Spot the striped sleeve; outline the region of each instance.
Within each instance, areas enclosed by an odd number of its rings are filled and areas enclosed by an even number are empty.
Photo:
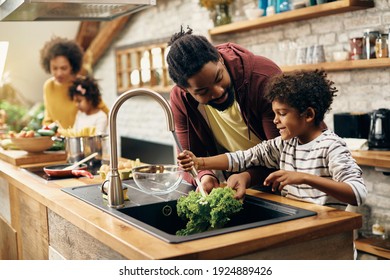
[[[357,206],[361,205],[365,202],[367,195],[367,190],[364,182],[362,176],[362,171],[353,158],[351,154],[344,141],[341,138],[340,141],[336,141],[332,143],[329,148],[328,153],[329,170],[333,180],[346,183],[350,185],[355,195]]]
[[[226,153],[229,162],[229,166],[227,171],[232,172],[241,172],[253,166],[265,166],[269,168],[278,168],[279,164],[281,151],[283,147],[283,143],[280,137],[262,142],[247,150],[243,151],[239,151],[230,153]]]

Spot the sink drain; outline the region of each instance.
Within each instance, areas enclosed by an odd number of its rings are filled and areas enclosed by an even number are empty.
[[[170,216],[172,213],[172,207],[168,205],[165,205],[162,209],[162,214],[165,216]]]

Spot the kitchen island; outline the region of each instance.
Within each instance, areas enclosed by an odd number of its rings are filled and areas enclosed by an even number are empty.
[[[169,259],[353,259],[353,230],[360,228],[362,224],[362,217],[358,214],[293,200],[254,190],[247,190],[248,194],[316,212],[317,215],[296,220],[229,233],[176,244],[167,243],[62,191],[61,187],[68,187],[95,184],[101,181],[97,176],[93,179],[83,178],[45,181],[28,173],[21,168],[10,163],[0,160],[0,259]]]

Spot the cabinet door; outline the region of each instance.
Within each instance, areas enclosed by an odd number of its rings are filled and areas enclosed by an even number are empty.
[[[0,260],[16,260],[18,259],[17,250],[17,244],[16,233],[4,219],[0,217]]]
[[[11,209],[12,226],[17,232],[18,255],[20,259],[29,260],[48,260],[48,233],[47,210],[45,206],[18,189],[10,185]]]

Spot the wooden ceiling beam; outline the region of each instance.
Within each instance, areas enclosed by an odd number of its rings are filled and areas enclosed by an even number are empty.
[[[126,25],[128,23],[130,16],[124,16],[105,23],[101,25],[99,31],[94,38],[85,51],[84,58],[84,68],[88,73],[92,73],[93,68],[104,54],[108,48],[109,48],[113,41]]]
[[[75,41],[82,47],[84,51],[87,50],[91,43],[97,35],[99,33],[100,27],[101,22],[97,21],[82,21],[79,26],[78,33],[77,33]]]

